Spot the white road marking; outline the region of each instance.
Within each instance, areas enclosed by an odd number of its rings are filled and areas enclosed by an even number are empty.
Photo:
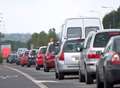
[[[6,79],[13,78],[17,78],[19,76],[17,75],[5,75],[7,76],[1,75],[3,76],[0,76],[1,79]]]
[[[36,83],[59,83],[57,81],[47,80],[36,80]]]
[[[5,66],[5,67],[9,69],[17,72],[21,74],[30,80],[34,83],[40,88],[49,88],[41,82],[38,83],[37,80],[36,80],[32,77],[26,73],[23,72],[17,69],[11,67]]]

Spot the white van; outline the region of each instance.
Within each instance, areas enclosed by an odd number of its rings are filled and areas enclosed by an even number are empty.
[[[87,18],[70,18],[65,21],[65,23],[62,28],[63,29],[62,32],[63,36],[62,34],[62,40],[70,38],[78,38],[85,39],[90,31],[96,31],[104,29],[103,28],[102,22],[101,22],[99,18],[85,17]]]

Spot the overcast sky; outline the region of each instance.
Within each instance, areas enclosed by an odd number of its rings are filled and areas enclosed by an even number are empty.
[[[59,32],[60,30],[61,25],[63,24],[66,18],[73,18],[82,16],[86,16],[93,17],[93,16],[102,18],[104,15],[114,9],[115,11],[120,5],[120,0],[0,0],[0,13],[3,13],[1,14],[0,15],[0,19],[2,19],[2,21],[0,24],[0,30],[1,32],[10,33],[30,33],[39,32],[42,30],[46,31],[46,32],[51,28],[56,28],[56,31]],[[108,7],[110,8],[101,8],[104,6]],[[1,18],[2,17],[4,18]]]

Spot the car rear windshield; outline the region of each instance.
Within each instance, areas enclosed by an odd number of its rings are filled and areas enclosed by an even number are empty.
[[[120,32],[114,31],[112,32],[103,32],[96,34],[94,41],[93,47],[105,47],[107,44],[109,40],[112,36],[115,36],[120,35]]]
[[[41,48],[42,53],[45,54],[46,53],[46,49],[48,48]]]
[[[64,45],[63,50],[64,48],[64,52],[79,52],[77,49],[78,47],[79,49],[84,41],[83,39],[79,40],[73,40],[67,41]]]
[[[69,27],[67,30],[67,38],[81,38],[82,36],[82,29],[79,27]]]
[[[85,30],[85,36],[86,38],[90,31],[91,32],[92,31],[97,32],[99,29],[99,27],[86,27]]]
[[[120,53],[120,39],[116,39],[113,44],[114,44],[113,47],[113,48],[116,52]]]

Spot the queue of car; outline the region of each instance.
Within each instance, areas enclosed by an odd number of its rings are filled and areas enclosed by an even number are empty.
[[[97,88],[113,88],[115,83],[116,84],[120,83],[120,75],[119,77],[120,71],[120,47],[119,49],[120,41],[120,29],[107,29],[103,30],[103,28],[100,23],[99,19],[93,18],[78,18],[74,19],[68,19],[62,27],[63,29],[62,33],[61,40],[58,44],[58,42],[54,42],[52,41],[48,43],[48,46],[42,46],[38,49],[25,50],[17,49],[20,51],[25,51],[23,52],[18,52],[18,59],[16,59],[16,64],[23,66],[25,65],[29,67],[34,64],[36,70],[41,70],[39,69],[43,68],[44,72],[48,72],[52,69],[56,70],[55,71],[55,78],[59,80],[63,80],[64,79],[66,75],[78,75],[79,82],[84,82],[87,84],[93,84],[96,78],[96,82]]]

